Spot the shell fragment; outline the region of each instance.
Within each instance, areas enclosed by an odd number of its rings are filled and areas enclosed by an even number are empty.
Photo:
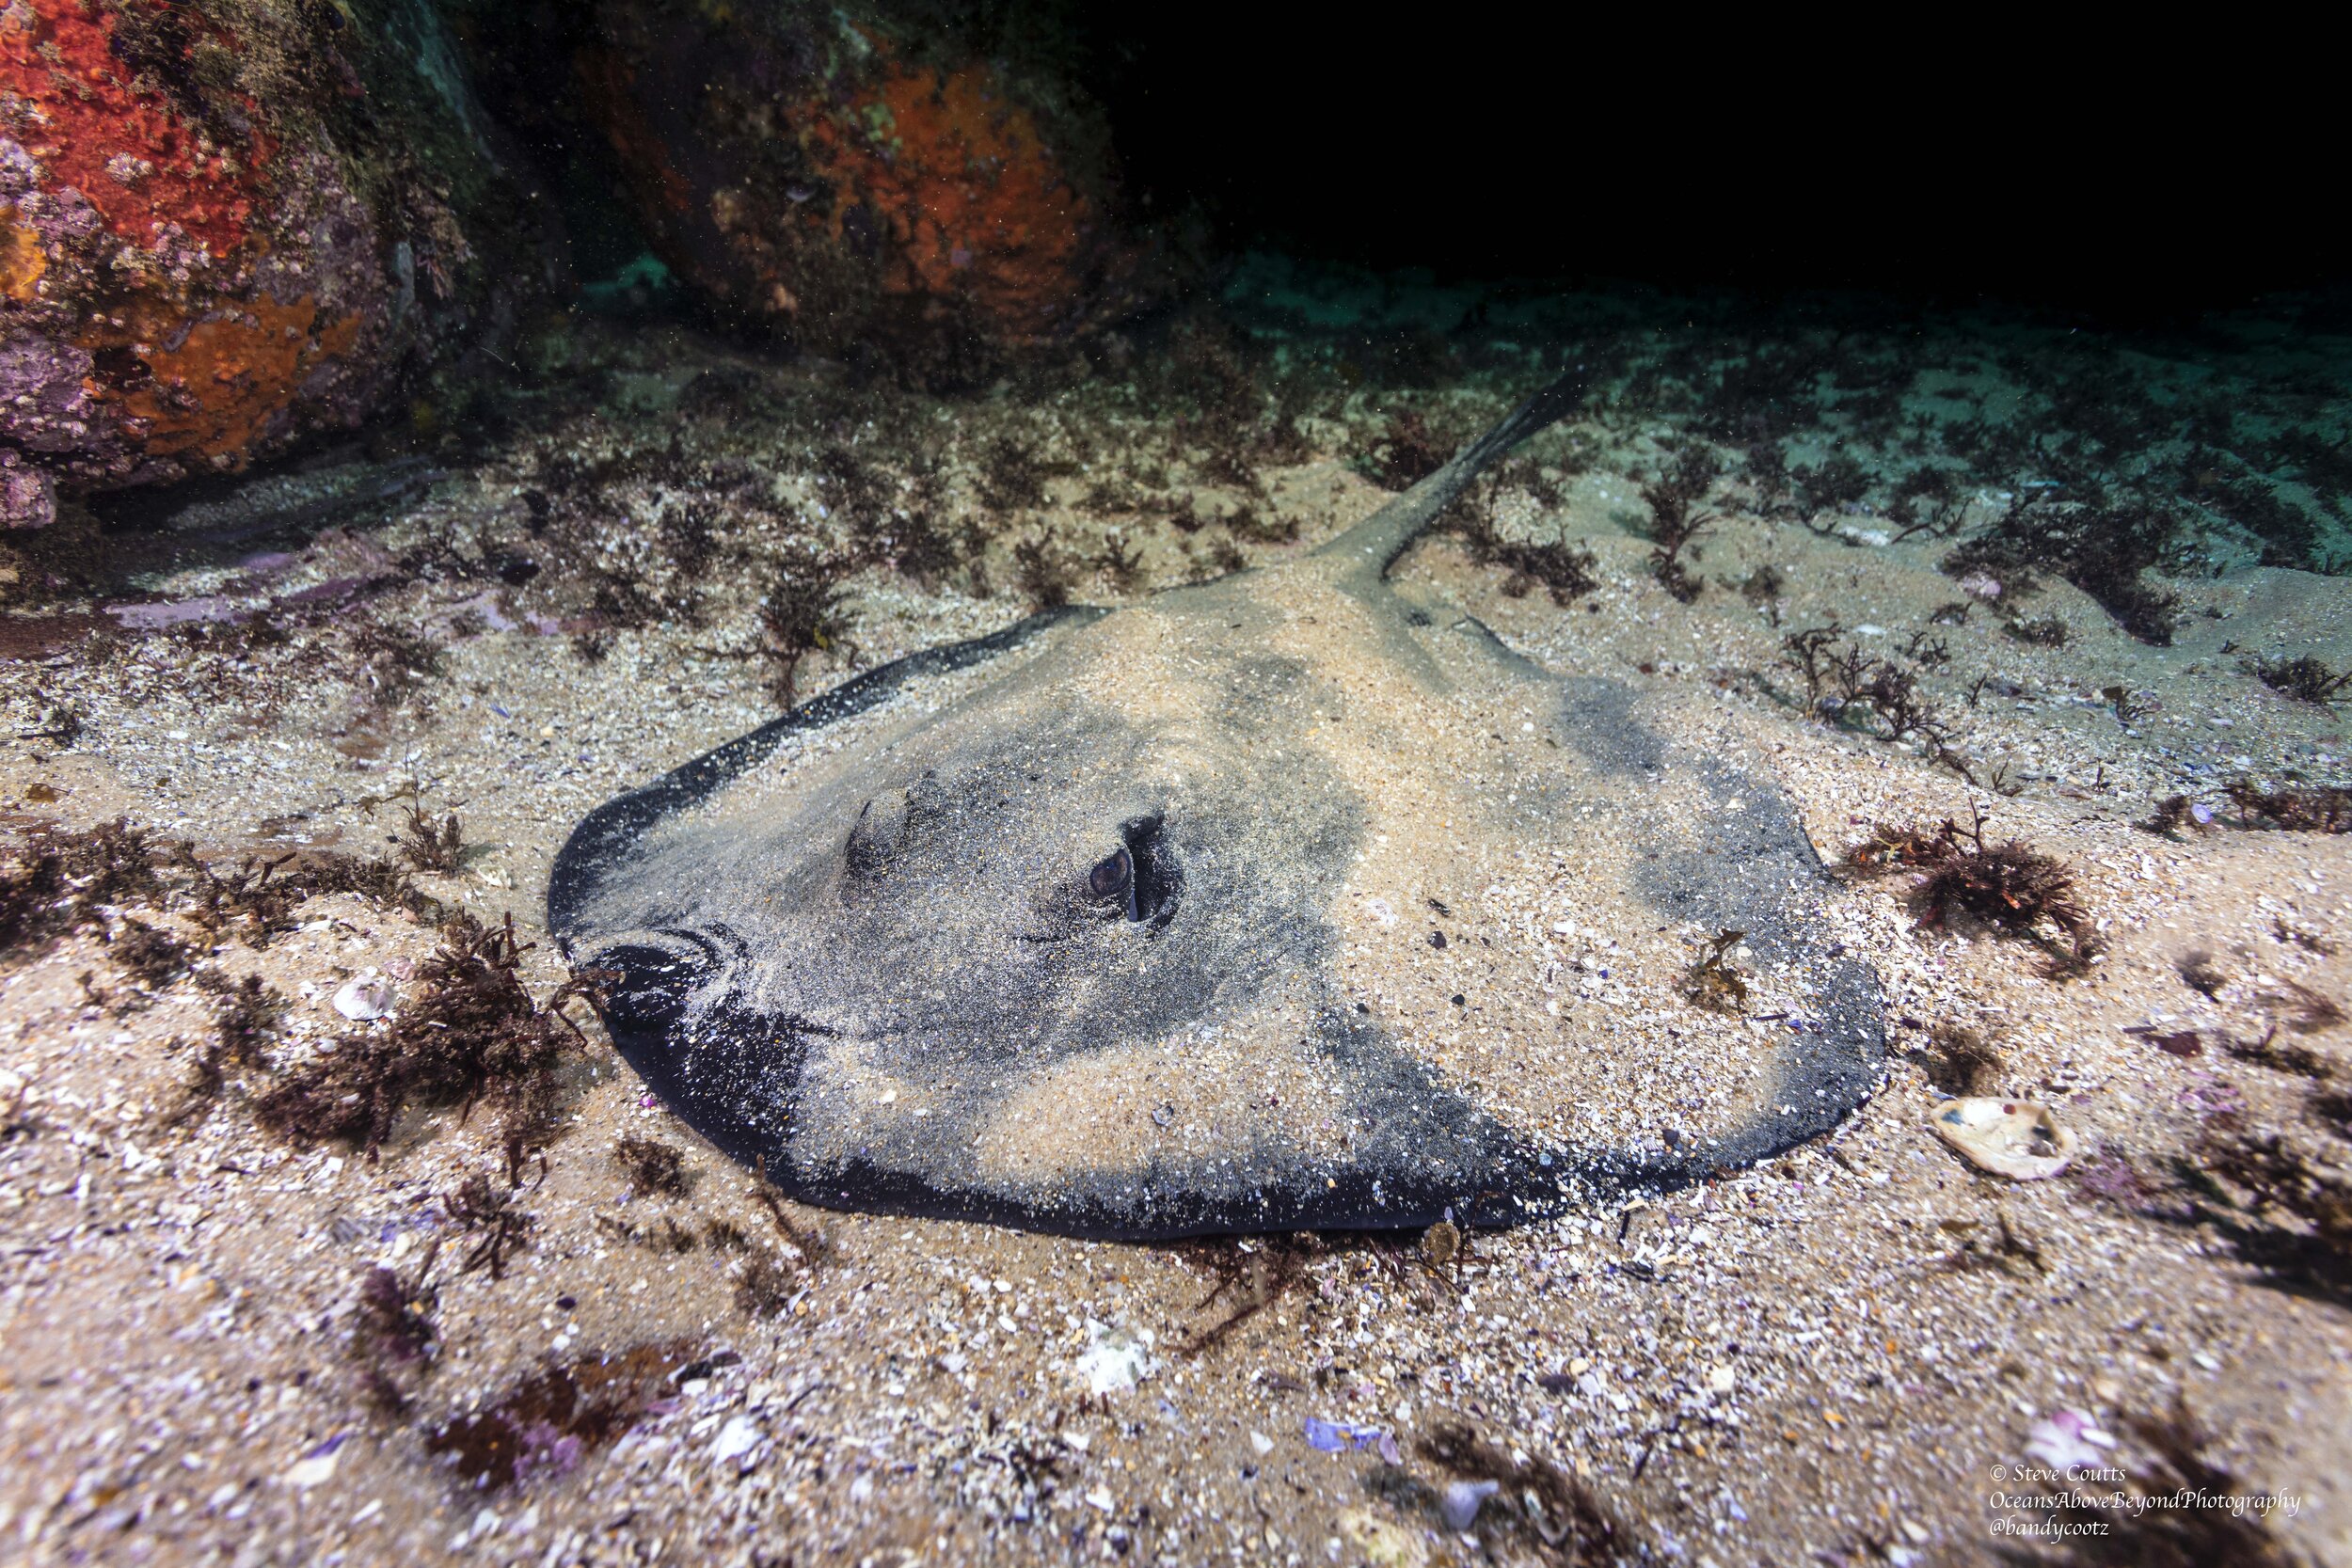
[[[2063,1171],[2077,1150],[2080,1141],[2072,1131],[2058,1124],[2049,1108],[2025,1101],[1967,1096],[1941,1102],[1931,1115],[1931,1124],[1938,1135],[1979,1168],[2022,1180],[2048,1179]]]
[[[389,979],[371,974],[349,980],[333,994],[333,1005],[337,1012],[348,1019],[364,1022],[380,1019],[393,1012],[397,998],[397,989]]]

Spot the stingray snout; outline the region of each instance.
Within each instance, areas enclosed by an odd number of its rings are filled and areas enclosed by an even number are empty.
[[[741,939],[723,925],[709,931],[673,927],[633,932],[590,955],[583,968],[606,973],[604,1013],[609,1026],[665,1027],[686,1012],[693,997],[723,978],[745,949]]]

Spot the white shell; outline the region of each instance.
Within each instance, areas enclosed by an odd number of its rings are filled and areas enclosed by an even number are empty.
[[[335,1009],[346,1018],[358,1021],[373,1021],[393,1012],[397,998],[397,989],[389,978],[369,975],[352,978],[336,991],[332,1000]]]
[[[1972,1097],[1945,1101],[1931,1113],[1931,1124],[1939,1136],[1980,1168],[2022,1180],[2045,1179],[2062,1172],[2077,1150],[2080,1141],[2072,1131],[2058,1124],[2049,1108],[2024,1101]]]

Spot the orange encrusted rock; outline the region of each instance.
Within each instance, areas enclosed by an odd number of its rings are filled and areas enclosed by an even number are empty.
[[[508,198],[456,80],[430,75],[432,12],[416,8],[305,6],[278,0],[17,0],[0,9],[0,524],[38,525],[53,516],[56,497],[240,467],[318,430],[355,425],[373,411],[405,366],[471,334],[494,291],[529,270],[485,266],[504,228],[482,220]]]
[[[1115,184],[1104,122],[1051,68],[927,23],[784,0],[694,13],[636,0],[606,0],[573,57],[584,113],[615,154],[634,214],[665,263],[723,311],[826,353],[876,353],[902,375],[937,385],[984,373],[1006,351],[1078,337],[1133,300],[1143,269],[1115,221]]]

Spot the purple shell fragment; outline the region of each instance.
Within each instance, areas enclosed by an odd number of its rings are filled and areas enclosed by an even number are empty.
[[[1304,1435],[1310,1446],[1323,1452],[1333,1453],[1370,1449],[1380,1443],[1386,1434],[1376,1428],[1308,1417],[1303,1421]]]

